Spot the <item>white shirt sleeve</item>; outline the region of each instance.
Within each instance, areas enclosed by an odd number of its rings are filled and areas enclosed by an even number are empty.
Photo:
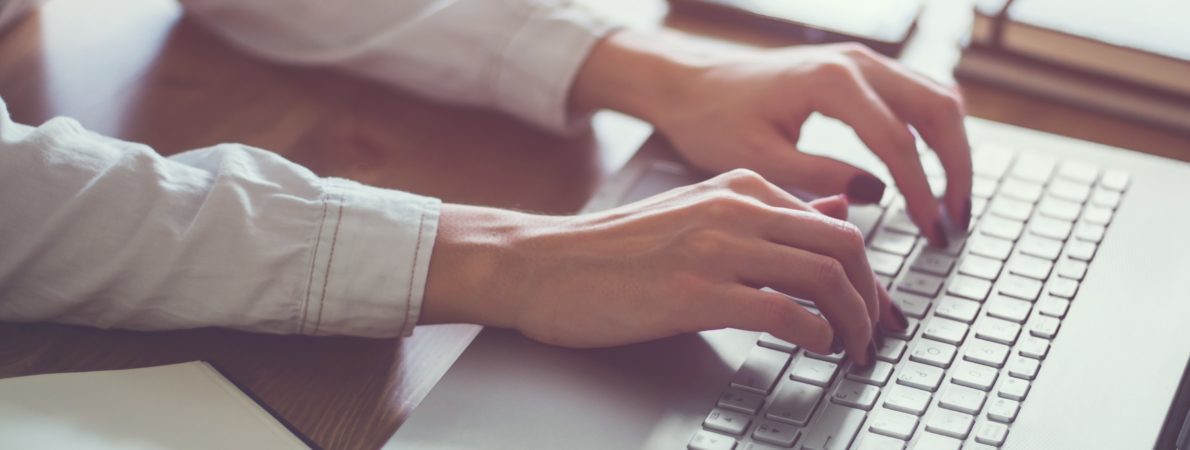
[[[0,248],[0,321],[45,321],[146,330],[219,326],[262,332],[378,336],[408,335],[417,322],[440,210],[439,200],[322,177],[275,154],[242,145],[226,144],[164,157],[145,146],[100,136],[86,130],[72,119],[58,118],[36,128],[14,123],[0,98]]]
[[[575,2],[559,0],[182,0],[188,11],[232,43],[264,58],[289,63],[330,66],[374,79],[441,101],[497,108],[543,128],[561,133],[584,126],[587,112],[568,110],[566,102],[571,85],[592,46],[614,26]]]

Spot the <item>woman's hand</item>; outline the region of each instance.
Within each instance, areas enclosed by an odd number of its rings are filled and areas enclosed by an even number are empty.
[[[513,328],[538,341],[572,347],[613,346],[703,330],[733,328],[767,332],[818,353],[833,353],[845,348],[860,365],[874,362],[873,330],[877,324],[901,331],[907,324],[867,265],[862,236],[856,227],[840,219],[846,214],[846,201],[836,196],[808,205],[749,170],[736,170],[696,185],[680,188],[606,212],[564,217],[541,216],[477,207],[444,205],[427,281],[421,323],[466,322]],[[814,302],[826,319],[808,311],[785,295],[759,288],[766,287]]]
[[[802,124],[813,111],[842,120],[853,128],[866,145],[885,163],[906,200],[912,220],[935,245],[946,245],[946,228],[939,202],[932,195],[917,152],[911,126],[936,151],[949,178],[944,201],[955,229],[966,229],[970,220],[971,165],[960,97],[954,91],[923,78],[887,58],[856,44],[794,47],[771,50],[711,51],[671,35],[626,31],[608,37],[592,51],[573,88],[571,102],[580,108],[613,108],[651,121],[689,163],[716,174],[735,168],[751,168],[776,183],[824,195],[846,193],[852,202],[878,202],[885,187],[877,178],[857,168],[832,159],[800,153],[796,146]]]

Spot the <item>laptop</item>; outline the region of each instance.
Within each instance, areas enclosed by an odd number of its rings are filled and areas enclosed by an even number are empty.
[[[588,350],[565,349],[537,343],[510,330],[485,328],[387,444],[385,448],[615,449],[1107,449],[1174,448],[1186,420],[1186,374],[1190,350],[1190,164],[1183,163],[969,117],[975,175],[972,226],[944,249],[929,247],[905,215],[903,201],[892,189],[879,205],[851,206],[849,219],[865,232],[871,265],[912,322],[907,332],[883,336],[874,368],[854,369],[846,357],[813,354],[769,335],[729,329],[690,334],[630,346]],[[653,138],[591,199],[587,211],[612,207],[707,178],[683,165],[661,139]],[[800,146],[867,168],[888,180],[888,174],[846,125],[816,115],[804,127]],[[938,193],[946,183],[935,155],[923,147],[922,162]]]

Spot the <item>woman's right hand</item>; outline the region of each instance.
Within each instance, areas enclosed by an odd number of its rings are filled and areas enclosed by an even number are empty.
[[[846,200],[834,197],[807,204],[748,170],[736,170],[706,181],[603,212],[571,216],[542,216],[480,207],[444,205],[430,266],[421,318],[422,323],[464,322],[514,328],[531,338],[551,344],[573,347],[598,347],[619,345],[710,329],[732,328],[766,332],[817,353],[835,353],[844,347],[858,364],[874,363],[874,326],[903,330],[908,323],[875,278],[866,258],[863,235],[845,220]],[[783,295],[760,289],[764,287],[814,302],[826,320]]]

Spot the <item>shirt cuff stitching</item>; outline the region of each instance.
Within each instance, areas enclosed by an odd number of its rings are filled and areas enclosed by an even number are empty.
[[[327,291],[329,290],[329,281],[331,273],[333,267],[334,257],[340,227],[342,222],[346,192],[339,194],[337,218],[334,231],[332,236],[331,247],[325,271],[322,292],[319,301],[319,309],[315,321],[315,325],[312,334],[317,334],[319,329]]]
[[[426,215],[423,209],[419,219],[419,224],[415,250],[413,257],[413,262],[410,266],[410,281],[405,304],[405,312],[401,331],[404,332],[409,329],[409,322],[411,315],[411,306],[413,299],[413,288],[417,265],[416,263],[419,259],[420,250],[423,244],[422,238],[425,227],[425,219]]]
[[[304,298],[302,304],[301,318],[299,324],[298,334],[304,334],[306,324],[310,298],[313,287],[314,273],[317,261],[318,252],[320,248],[323,231],[328,211],[329,200],[324,198],[322,205],[322,210],[316,237],[312,253],[307,286]]]

